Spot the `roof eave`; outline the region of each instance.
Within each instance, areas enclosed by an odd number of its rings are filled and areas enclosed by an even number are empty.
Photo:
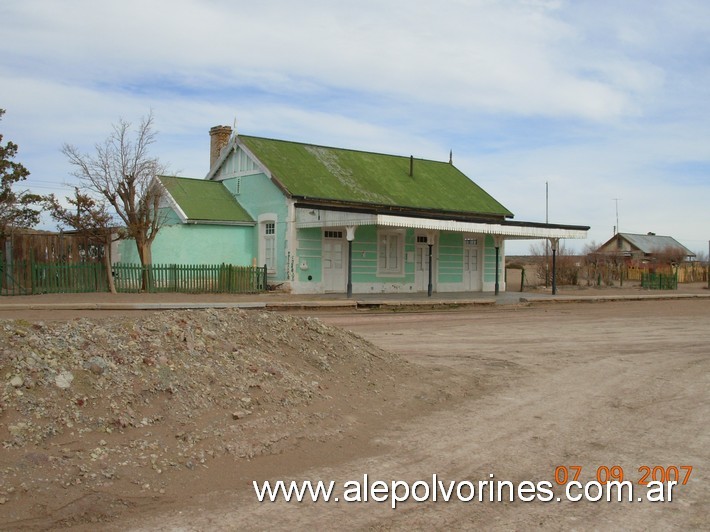
[[[216,225],[239,226],[255,226],[257,222],[251,221],[241,221],[219,220],[188,219],[183,223],[190,225]]]
[[[514,217],[507,209],[505,213],[495,213],[451,211],[440,209],[426,208],[398,205],[392,205],[321,198],[293,195],[292,197],[299,206],[311,208],[325,208],[375,214],[392,213],[405,214],[411,216],[435,217],[445,219],[454,219],[454,218],[487,220],[491,219],[502,220]]]
[[[188,219],[187,215],[183,209],[175,199],[170,191],[163,181],[162,179],[170,177],[171,176],[157,176],[157,181],[169,206],[176,214],[182,223],[187,223]]]

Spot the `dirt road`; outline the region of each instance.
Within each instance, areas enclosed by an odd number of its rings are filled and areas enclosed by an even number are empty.
[[[710,304],[706,301],[665,301],[513,307],[450,313],[414,314],[333,315],[321,319],[353,330],[382,347],[399,352],[413,362],[427,366],[451,394],[425,398],[441,404],[434,414],[419,415],[415,410],[376,434],[365,452],[343,449],[344,459],[325,467],[308,467],[286,477],[273,469],[253,470],[253,480],[335,480],[339,486],[368,474],[371,480],[430,481],[434,473],[447,482],[495,480],[553,482],[556,466],[580,466],[580,482],[595,480],[598,468],[620,466],[634,485],[634,502],[567,502],[558,486],[552,502],[407,502],[392,510],[389,503],[257,502],[251,482],[243,480],[234,489],[198,498],[189,506],[121,523],[121,527],[140,530],[277,529],[477,529],[696,529],[705,528],[710,519],[707,470],[710,463]],[[694,466],[687,484],[675,487],[672,503],[637,502],[647,491],[637,484],[647,467]],[[288,464],[288,452],[279,459]]]

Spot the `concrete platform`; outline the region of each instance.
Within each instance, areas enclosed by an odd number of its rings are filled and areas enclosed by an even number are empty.
[[[562,289],[556,296],[544,291],[528,292],[482,293],[435,293],[432,298],[420,293],[410,294],[355,294],[351,299],[342,294],[296,295],[278,293],[250,294],[119,294],[97,293],[73,294],[47,294],[28,296],[0,296],[0,311],[4,317],[11,317],[13,311],[90,310],[113,311],[227,308],[257,309],[276,311],[308,310],[312,311],[361,310],[420,311],[480,307],[496,305],[517,305],[595,302],[688,299],[710,299],[710,292],[704,286],[697,284],[683,287],[676,291],[654,291],[635,288],[613,289],[575,288]]]

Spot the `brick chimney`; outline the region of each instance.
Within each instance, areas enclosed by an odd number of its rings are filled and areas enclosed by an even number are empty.
[[[232,133],[232,128],[229,126],[216,126],[211,128],[209,132],[210,136],[210,169],[211,169],[219,157],[222,148],[226,146]]]

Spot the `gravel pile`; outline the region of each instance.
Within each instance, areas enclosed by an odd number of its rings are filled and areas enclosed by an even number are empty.
[[[240,460],[278,451],[295,438],[317,440],[336,437],[347,427],[329,391],[337,389],[339,395],[377,394],[394,388],[394,371],[407,365],[396,356],[381,350],[352,333],[325,325],[316,318],[235,310],[172,311],[156,313],[143,318],[82,319],[55,323],[15,321],[0,322],[0,438],[4,457],[0,462],[0,504],[10,502],[18,493],[61,486],[109,486],[118,479],[130,480],[142,490],[163,493],[166,485],[160,478],[171,471],[207,467],[210,459],[229,454]]]

